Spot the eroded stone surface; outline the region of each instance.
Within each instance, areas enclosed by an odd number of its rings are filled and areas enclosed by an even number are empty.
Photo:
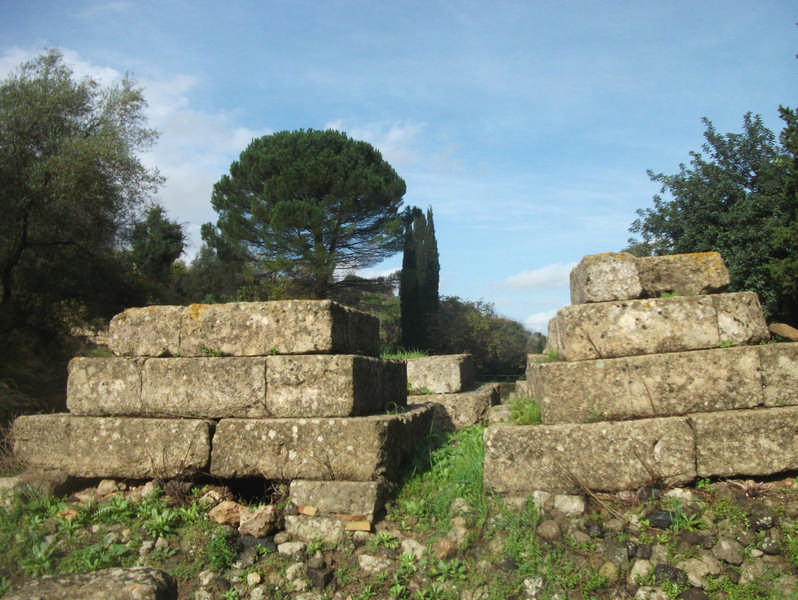
[[[268,386],[266,392],[266,406],[268,415],[276,417],[313,417],[369,415],[403,408],[407,402],[407,376],[404,362],[353,355],[293,355],[267,357]]]
[[[141,415],[154,416],[171,416],[205,418],[219,418],[232,416],[255,417],[266,415],[267,374],[266,357],[193,357],[189,358],[154,358],[146,360],[143,367],[141,402]]]
[[[649,297],[657,297],[663,294],[695,295],[719,293],[727,289],[730,284],[730,276],[721,255],[717,252],[704,252],[637,258],[637,267],[644,296]]]
[[[456,393],[470,389],[473,385],[474,371],[473,360],[471,354],[458,354],[456,355],[445,355],[415,358],[407,360],[407,373],[408,383],[411,389],[419,391],[424,390],[431,393],[439,394]]]
[[[177,585],[173,578],[165,571],[146,567],[134,567],[132,568],[111,568],[83,574],[57,575],[44,576],[27,582],[22,586],[12,589],[3,597],[7,600],[59,600],[64,599],[95,600],[173,600],[177,598]]]
[[[585,256],[572,270],[570,274],[570,291],[572,304],[581,304],[589,302],[599,302],[637,298],[641,297],[643,290],[637,270],[637,258],[629,253],[607,253]]]
[[[563,307],[550,322],[547,350],[557,354],[560,360],[572,361],[715,348],[722,344],[737,345],[756,343],[768,339],[769,335],[757,297],[752,291],[704,296],[687,296],[583,304]]]
[[[143,359],[105,357],[101,358],[77,357],[70,361],[68,368],[67,393],[67,408],[72,414],[97,416],[125,414],[138,414],[141,410],[141,390],[142,384],[141,375]]]
[[[330,516],[339,514],[351,516],[362,516],[364,520],[373,521],[375,516],[383,510],[387,489],[385,483],[381,481],[326,481],[294,480],[290,485],[289,497],[291,502],[298,507],[313,507],[319,515]]]
[[[453,431],[479,424],[487,424],[490,408],[500,402],[500,392],[498,384],[487,384],[474,391],[448,394],[419,395],[410,397],[410,402],[429,402],[435,404],[435,410],[433,422],[436,427],[445,431]]]
[[[578,424],[518,426],[508,425],[490,425],[485,432],[485,451],[484,476],[486,485],[498,493],[517,495],[542,490],[555,493],[582,493],[584,489],[614,491],[637,488],[659,479],[671,485],[692,481],[696,477],[692,429],[685,418],[672,417],[631,421]]]
[[[664,294],[695,295],[723,292],[730,283],[729,273],[719,253],[715,252],[695,253],[649,257],[636,257],[628,253],[607,253],[585,256],[571,272],[570,280],[572,304],[659,297]]]
[[[112,318],[109,329],[109,346],[116,355],[149,356],[201,356],[205,355],[256,356],[275,354],[293,354],[316,353],[377,355],[379,348],[379,323],[375,317],[327,300],[286,300],[267,302],[244,302],[221,304],[196,304],[188,306],[155,306],[129,309]]]
[[[210,422],[202,420],[72,416],[68,414],[23,415],[14,422],[14,454],[24,464],[34,470],[54,470],[78,477],[116,478],[123,479],[174,478],[191,475],[207,467],[210,454]]]
[[[695,431],[697,455],[697,475],[701,477],[743,475],[764,476],[785,471],[798,469],[798,407],[786,407],[752,410],[729,411],[689,416],[690,422]]]
[[[230,478],[250,476],[261,476],[267,479],[308,479],[370,481],[395,475],[404,460],[428,433],[432,412],[431,406],[415,407],[402,414],[344,418],[242,419],[223,419],[218,423],[214,437],[211,461],[211,474],[217,477]]]
[[[742,347],[571,362],[529,362],[527,372],[529,385],[540,406],[542,422],[547,424],[568,423],[680,415],[690,413],[755,407],[765,403],[760,356],[765,346],[742,346]],[[794,372],[791,380],[782,379],[780,389],[786,390],[791,382],[793,390],[798,383],[798,372]],[[798,354],[787,344],[778,344],[796,361],[794,368],[798,371]],[[783,394],[784,402],[798,403],[798,396],[787,397]],[[774,358],[780,353],[771,351]]]

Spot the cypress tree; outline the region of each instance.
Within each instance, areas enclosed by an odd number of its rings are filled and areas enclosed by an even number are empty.
[[[430,345],[430,332],[434,325],[434,315],[438,312],[439,300],[439,260],[433,220],[432,209],[428,209],[426,217],[420,209],[414,207],[405,213],[405,238],[402,273],[400,281],[400,299],[402,334],[402,343],[405,349],[428,349]]]

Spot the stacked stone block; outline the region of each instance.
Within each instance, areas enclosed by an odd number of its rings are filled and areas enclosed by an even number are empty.
[[[446,431],[452,431],[487,422],[490,409],[500,401],[499,384],[485,384],[474,390],[474,380],[475,370],[471,354],[453,354],[407,359],[407,369],[408,385],[412,393],[411,400],[415,402],[432,402],[435,408],[434,423],[436,428]]]
[[[382,490],[396,476],[415,445],[427,432],[432,415],[429,406],[407,408],[407,376],[404,362],[376,358],[379,343],[377,318],[328,301],[282,301],[181,306],[156,306],[126,310],[111,321],[108,343],[115,356],[102,358],[75,357],[69,365],[67,397],[68,414],[23,416],[15,422],[15,452],[31,469],[60,471],[72,476],[137,479],[185,477],[204,472],[223,479],[258,476],[268,479],[322,481],[334,495],[333,485],[359,483]],[[369,512],[356,505],[352,510],[372,515],[380,508],[374,505]]]
[[[769,335],[756,294],[723,292],[730,280],[718,253],[639,258],[622,253],[587,256],[571,272],[571,306],[562,308],[550,323],[546,357],[530,356],[527,372],[528,387],[540,406],[542,426],[495,425],[486,430],[485,480],[492,489],[505,494],[524,494],[540,490],[558,493],[631,489],[651,483],[686,484],[697,477],[766,476],[798,467],[798,344],[763,344]]]

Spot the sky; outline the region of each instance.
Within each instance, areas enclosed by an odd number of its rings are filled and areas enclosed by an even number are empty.
[[[252,139],[283,130],[335,128],[373,144],[406,182],[405,206],[432,207],[441,266],[440,294],[493,303],[497,312],[541,333],[556,310],[570,303],[568,271],[585,255],[624,249],[637,209],[650,207],[659,187],[646,172],[675,173],[703,143],[704,116],[721,132],[740,132],[744,113],[760,114],[773,132],[781,129],[777,106],[798,106],[798,5],[792,0],[635,0],[420,0],[299,0],[207,1],[0,0],[0,79],[47,48],[59,48],[77,76],[90,76],[107,85],[128,74],[144,89],[149,125],[160,132],[159,142],[142,159],[167,177],[157,197],[171,219],[184,224],[191,240],[185,258],[188,262],[201,246],[199,228],[217,218],[210,203],[212,187]],[[381,274],[401,267],[400,253],[364,274]]]

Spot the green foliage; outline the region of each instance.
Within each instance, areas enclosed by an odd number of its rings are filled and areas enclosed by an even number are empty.
[[[434,354],[453,354],[466,352],[472,354],[478,377],[488,378],[492,374],[515,375],[523,373],[526,367],[526,359],[533,337],[519,322],[498,316],[492,304],[480,301],[474,302],[465,301],[455,297],[443,297],[441,301],[431,349]]]
[[[216,225],[204,224],[202,234],[209,246],[256,265],[258,270],[291,284],[291,295],[322,298],[327,297],[336,269],[352,270],[369,266],[396,252],[401,239],[401,223],[398,211],[405,191],[405,183],[373,147],[366,142],[356,141],[337,131],[298,130],[280,132],[253,140],[214,187],[211,202],[219,217]]]
[[[540,407],[538,403],[535,399],[529,398],[516,397],[511,400],[509,404],[510,418],[511,423],[517,425],[536,425],[541,423]]]
[[[25,64],[0,84],[0,227],[0,282],[3,311],[21,311],[24,316],[43,311],[50,313],[54,304],[67,299],[84,303],[94,314],[117,310],[135,284],[124,261],[117,250],[127,226],[162,181],[157,171],[145,168],[136,153],[148,149],[157,137],[154,131],[143,127],[145,102],[140,89],[129,78],[105,88],[89,78],[77,81],[57,50],[51,50]]]
[[[774,134],[764,126],[761,117],[749,113],[744,116],[742,133],[719,134],[708,119],[704,119],[706,140],[701,152],[690,152],[690,166],[682,164],[678,173],[671,175],[649,172],[651,179],[661,184],[660,194],[654,196],[654,207],[637,211],[638,217],[630,227],[630,231],[641,235],[642,241],[631,238],[629,250],[637,254],[667,254],[715,250],[721,253],[729,269],[733,290],[756,290],[769,316],[792,321],[798,314],[798,256],[794,251],[798,237],[798,119],[795,111],[782,107],[781,115],[786,124],[778,142]],[[671,199],[662,197],[667,192]]]
[[[400,294],[402,345],[407,348],[429,348],[432,342],[431,337],[435,329],[434,325],[439,306],[439,277],[440,265],[434,226],[432,208],[428,209],[426,216],[420,209],[414,207],[405,212],[405,233],[402,270],[400,280]]]
[[[405,360],[409,359],[426,357],[429,355],[425,352],[420,350],[401,350],[393,352],[386,352],[381,354],[381,357],[387,359],[401,359]]]
[[[424,520],[426,526],[443,526],[447,523],[451,503],[456,498],[464,498],[479,520],[483,518],[487,507],[487,500],[483,484],[483,471],[484,449],[483,440],[484,426],[475,426],[453,433],[447,444],[430,452],[430,469],[416,474],[406,482],[397,498],[396,504],[399,518],[410,516]]]
[[[206,552],[206,560],[209,566],[215,570],[221,570],[229,566],[237,554],[229,533],[220,529],[213,533],[207,545]]]
[[[186,242],[186,235],[182,225],[166,218],[164,208],[156,206],[149,209],[144,220],[135,222],[132,229],[130,257],[135,271],[140,274],[148,288],[151,302],[162,302],[176,299],[176,294],[173,288],[175,276],[173,265],[182,253]]]

